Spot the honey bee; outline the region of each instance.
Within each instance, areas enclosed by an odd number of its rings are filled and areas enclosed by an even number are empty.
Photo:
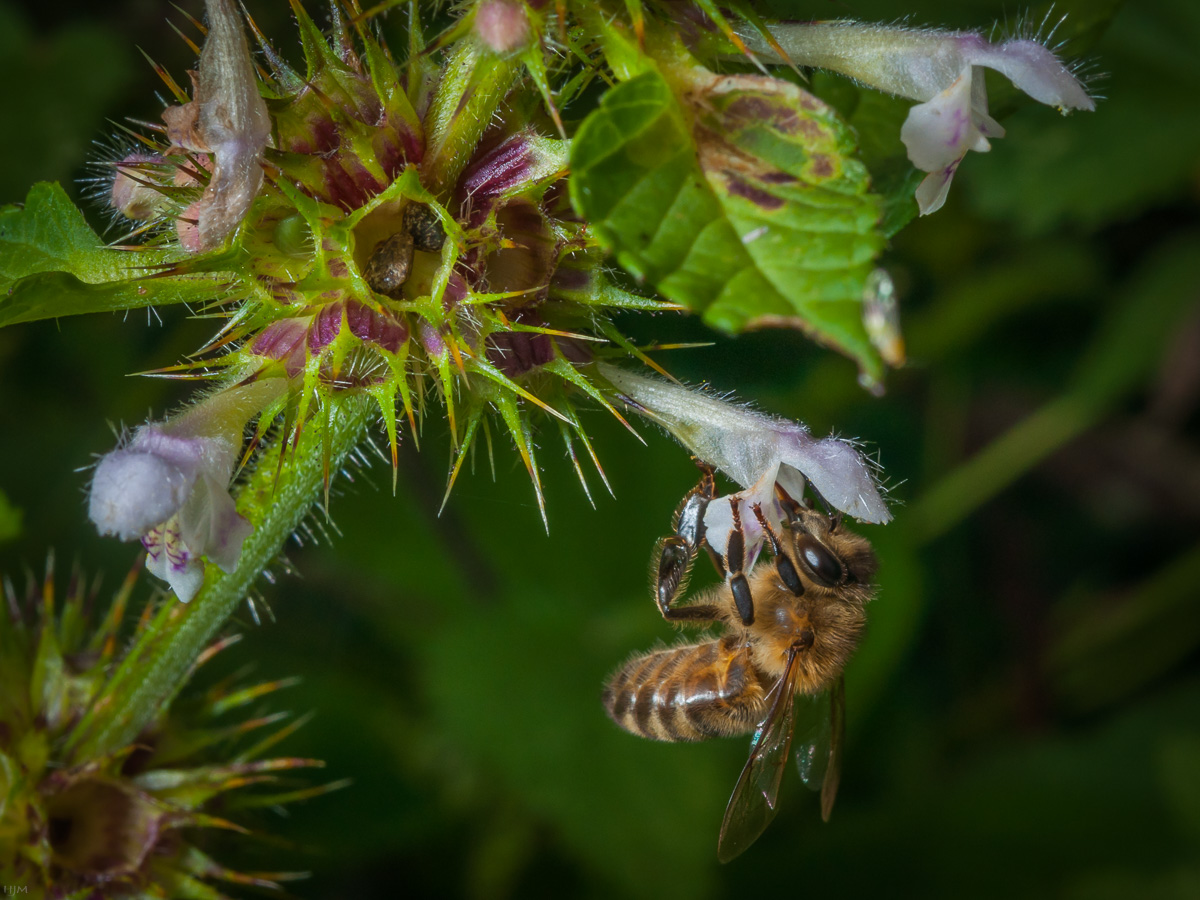
[[[823,734],[805,737],[797,755],[803,779],[812,786],[820,782],[822,815],[827,821],[837,792],[844,730],[844,666],[856,648],[865,624],[865,607],[874,595],[875,554],[867,540],[843,529],[840,520],[784,499],[786,522],[778,535],[757,507],[754,511],[775,559],[761,561],[746,574],[744,588],[736,590],[728,580],[701,593],[691,604],[671,606],[672,592],[655,579],[660,609],[666,619],[686,623],[719,623],[725,632],[716,639],[659,649],[630,659],[609,681],[602,699],[612,721],[631,733],[654,740],[690,741],[755,732],[751,751],[727,806],[718,841],[718,856],[723,863],[736,857],[758,838],[775,814],[778,792],[795,730],[796,696],[821,696],[830,704]],[[744,594],[752,597],[753,613],[746,617]],[[692,535],[691,549],[702,543],[702,535]],[[664,567],[660,545],[658,571]]]

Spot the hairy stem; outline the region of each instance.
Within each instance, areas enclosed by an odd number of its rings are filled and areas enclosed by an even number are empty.
[[[253,522],[254,530],[245,543],[236,570],[227,574],[209,565],[205,586],[191,604],[181,604],[172,599],[163,604],[152,625],[124,659],[74,733],[70,756],[79,761],[108,755],[133,742],[186,681],[195,662],[268,565],[277,558],[285,542],[324,491],[327,475],[340,470],[349,454],[362,439],[371,417],[372,403],[367,397],[344,397],[334,405],[322,426],[310,422],[294,451],[277,443],[260,456],[254,472],[237,495],[239,511]],[[278,467],[280,451],[289,457]]]

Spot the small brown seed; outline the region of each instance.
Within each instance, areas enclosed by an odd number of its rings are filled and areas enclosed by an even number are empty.
[[[413,255],[414,240],[407,230],[402,230],[377,244],[369,259],[364,273],[369,286],[376,292],[394,298],[399,296],[402,287],[410,272]]]
[[[417,250],[429,252],[440,252],[445,240],[445,232],[439,219],[431,208],[422,204],[411,204],[404,209],[404,225],[413,239],[414,245]]]

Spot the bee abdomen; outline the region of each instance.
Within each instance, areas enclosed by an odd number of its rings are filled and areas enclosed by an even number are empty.
[[[717,640],[702,644],[681,646],[658,651],[632,659],[611,678],[603,694],[604,705],[613,721],[629,732],[650,739],[668,741],[690,741],[749,732],[759,720],[764,692],[757,672],[750,666],[748,653],[731,651]]]

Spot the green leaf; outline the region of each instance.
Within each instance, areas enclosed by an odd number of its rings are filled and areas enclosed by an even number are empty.
[[[859,156],[870,172],[873,190],[882,198],[883,212],[878,230],[887,238],[892,237],[918,215],[914,192],[926,174],[915,168],[908,159],[906,149],[900,138],[901,130],[912,105],[911,101],[883,94],[857,85],[845,78],[819,70],[812,73],[809,87],[816,96],[836,109],[858,137]]]
[[[0,326],[63,316],[211,299],[219,292],[213,276],[147,278],[149,267],[163,263],[166,253],[155,249],[134,253],[108,248],[90,227],[58,183],[41,183],[32,186],[24,204],[0,207]]]
[[[648,71],[610,90],[580,129],[573,144],[571,194],[577,209],[593,223],[597,237],[635,277],[700,314],[706,323],[730,333],[771,326],[794,326],[851,357],[872,381],[881,378],[883,366],[861,323],[864,286],[884,241],[877,228],[881,215],[880,199],[868,192],[868,171],[852,157],[855,149],[847,129],[827,106],[788,82],[756,76],[717,76],[692,66],[673,72],[688,80],[678,91],[689,100],[686,108],[660,73]]]

